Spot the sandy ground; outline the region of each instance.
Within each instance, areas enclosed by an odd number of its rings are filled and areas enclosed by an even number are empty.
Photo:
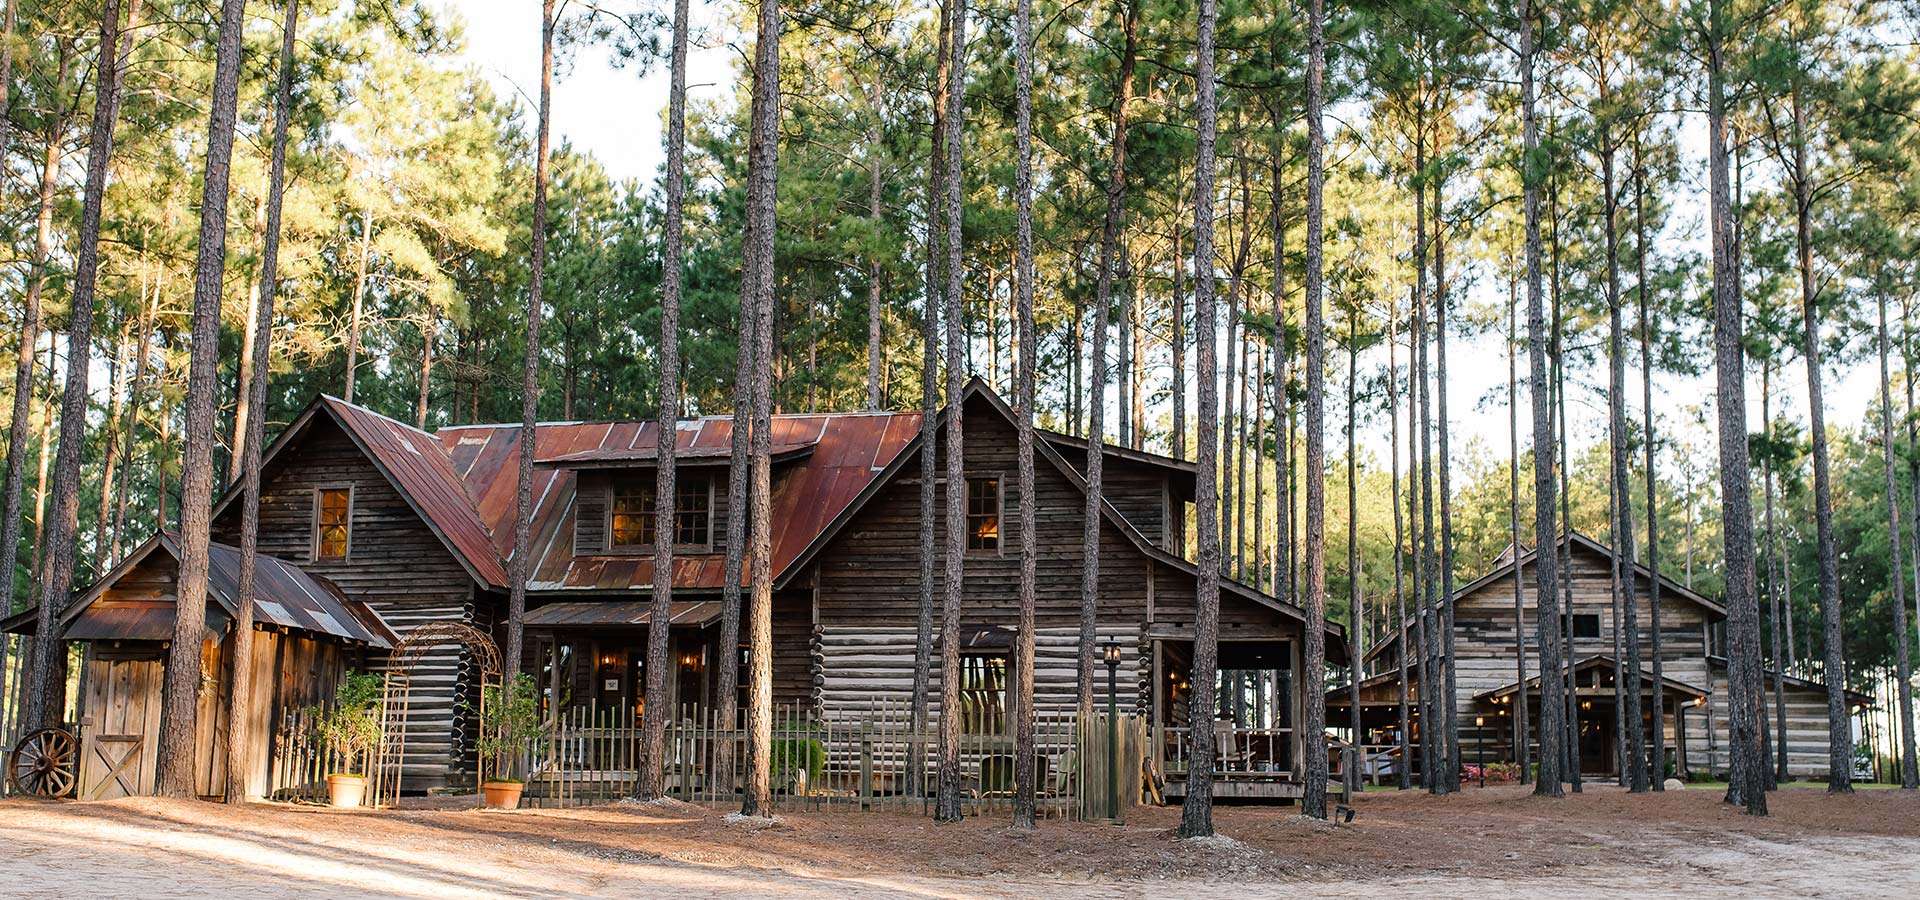
[[[1300,893],[1339,897],[1379,896],[1383,891],[1445,897],[1485,896],[1489,892],[1574,897],[1622,895],[1912,897],[1920,894],[1920,797],[1880,790],[1836,799],[1814,789],[1773,794],[1774,817],[1754,820],[1723,805],[1715,792],[1698,790],[1637,797],[1606,786],[1561,801],[1537,800],[1510,786],[1437,798],[1414,794],[1363,794],[1354,823],[1335,827],[1294,819],[1284,807],[1221,807],[1215,816],[1221,839],[1179,842],[1170,835],[1178,809],[1137,809],[1125,827],[1046,821],[1035,835],[1016,835],[1003,821],[978,818],[945,827],[905,813],[806,813],[785,815],[772,825],[732,821],[720,812],[681,804],[623,804],[568,810],[478,811],[462,799],[385,812],[346,812],[268,804],[238,808],[150,799],[89,803],[0,802],[0,893],[9,896],[267,897],[516,896],[771,896],[817,898],[1012,896],[1087,897],[1253,897]]]

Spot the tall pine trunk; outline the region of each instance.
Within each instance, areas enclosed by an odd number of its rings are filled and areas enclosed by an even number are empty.
[[[1097,263],[1092,335],[1088,351],[1091,379],[1088,413],[1087,487],[1084,499],[1082,541],[1083,568],[1080,593],[1076,704],[1080,721],[1092,721],[1099,589],[1105,436],[1104,427],[1108,319],[1117,255],[1120,251],[1126,190],[1128,106],[1132,99],[1138,22],[1138,3],[1129,1],[1122,12],[1124,41],[1111,112],[1112,127],[1108,178],[1104,191],[1105,206]]]
[[[667,682],[675,542],[677,538],[676,450],[680,399],[679,321],[683,278],[685,102],[688,35],[688,0],[675,0],[670,55],[670,91],[666,143],[666,207],[664,212],[659,373],[659,401],[656,444],[656,493],[653,591],[648,632],[641,769],[635,795],[650,800],[661,795],[665,756],[665,725],[669,716]],[[721,646],[722,667],[737,666],[737,655],[733,646]],[[720,726],[731,729],[731,721]]]
[[[1388,361],[1386,384],[1389,424],[1390,476],[1389,502],[1393,519],[1393,548],[1394,596],[1396,607],[1397,712],[1399,761],[1395,767],[1398,777],[1397,789],[1406,790],[1411,786],[1409,764],[1412,758],[1408,680],[1408,654],[1411,637],[1406,598],[1403,520],[1400,502],[1401,485],[1399,407],[1399,374],[1397,362],[1397,304],[1389,303],[1386,312]]]
[[[1549,409],[1546,334],[1541,274],[1540,197],[1541,159],[1535,93],[1534,0],[1523,0],[1519,10],[1521,95],[1523,142],[1522,172],[1531,405],[1534,450],[1536,641],[1539,648],[1541,696],[1539,774],[1534,787],[1535,795],[1562,797],[1561,775],[1564,729],[1560,674],[1562,667],[1558,629],[1559,611],[1555,543],[1554,429]]]
[[[1438,495],[1440,546],[1438,586],[1440,590],[1441,648],[1444,673],[1444,711],[1447,742],[1446,792],[1458,791],[1462,767],[1456,677],[1454,589],[1454,559],[1449,435],[1451,430],[1448,412],[1447,336],[1449,295],[1445,268],[1444,169],[1435,173],[1433,215],[1435,337]]]
[[[965,0],[951,0],[950,79],[945,119],[945,185],[945,364],[947,404],[944,426],[945,497],[944,524],[945,531],[944,576],[940,629],[941,671],[938,784],[934,819],[940,823],[958,822],[962,816],[960,790],[960,666],[959,623],[964,593],[965,499],[963,409],[965,330],[963,232],[963,144],[967,48]]]
[[[883,334],[881,272],[881,261],[877,245],[869,253],[867,276],[867,299],[868,331],[866,409],[872,411],[882,409]],[[880,131],[883,117],[879,85],[875,83],[868,86],[870,111],[872,116],[867,134],[868,172],[868,217],[876,238],[884,227],[882,200],[882,148]]]
[[[28,723],[44,726],[59,724],[64,684],[55,683],[54,674],[62,668],[53,661],[65,654],[53,624],[55,614],[64,608],[72,588],[75,568],[81,470],[86,441],[92,335],[97,284],[102,208],[125,67],[119,48],[121,3],[117,0],[102,3],[98,50],[96,96],[67,325],[66,377],[59,415],[58,441],[52,476],[53,510],[43,536],[44,571],[40,584],[33,679],[30,686]],[[138,22],[139,0],[129,10],[132,22]],[[202,627],[196,616],[193,627]]]
[[[370,207],[361,210],[361,230],[355,277],[350,306],[344,380],[343,399],[349,403],[354,402],[365,294],[368,282],[374,224]],[[537,296],[540,288],[539,269],[535,267],[529,296]],[[539,229],[534,229],[532,240],[542,250],[538,256],[544,255],[544,236]],[[545,185],[539,181],[539,161],[536,165],[536,195]],[[540,204],[536,204],[536,217],[544,214]],[[543,37],[543,42],[550,43],[550,39]],[[550,74],[542,76],[550,81]]]
[[[229,710],[247,709],[254,690],[252,683],[254,568],[258,552],[260,490],[267,388],[278,277],[277,262],[281,232],[284,183],[296,39],[300,0],[287,0],[283,13],[282,38],[276,86],[265,227],[258,280],[259,292],[254,318],[253,355],[240,363],[252,371],[248,384],[249,404],[254,413],[246,421],[247,432],[242,443],[242,489],[241,569],[238,578],[232,652]],[[249,734],[249,716],[229,714],[227,726],[227,761],[225,799],[231,804],[249,801],[249,783],[255,766]]]
[[[195,791],[194,735],[201,676],[201,657],[207,589],[211,494],[213,485],[214,404],[219,353],[219,322],[225,264],[228,189],[235,122],[245,0],[222,0],[196,261],[180,514],[182,547],[174,634],[166,667],[158,792],[163,796],[191,797]]]
[[[1710,0],[1707,44],[1709,140],[1708,145],[1714,314],[1714,337],[1725,584],[1723,593],[1728,611],[1730,781],[1727,800],[1743,805],[1750,814],[1765,815],[1767,811],[1757,709],[1761,680],[1751,503],[1749,491],[1750,464],[1746,418],[1740,287],[1734,277],[1727,158],[1724,59],[1725,10],[1722,0]]]
[[[1306,111],[1308,138],[1305,262],[1306,381],[1306,586],[1303,688],[1306,779],[1301,804],[1303,814],[1325,820],[1328,771],[1324,689],[1326,613],[1325,530],[1325,381],[1323,289],[1324,163],[1323,83],[1325,66],[1324,0],[1309,0]]]
[[[1516,683],[1524,686],[1527,680],[1527,656],[1524,625],[1524,581],[1521,568],[1522,550],[1521,510],[1520,506],[1518,374],[1518,279],[1508,274],[1507,339],[1509,430],[1509,538],[1514,569],[1513,588]],[[1521,689],[1514,704],[1513,738],[1515,753],[1523,783],[1532,778],[1529,727],[1529,699],[1525,691]]]
[[[1617,657],[1616,692],[1625,702],[1617,704],[1623,778],[1633,793],[1649,790],[1645,740],[1641,712],[1641,678],[1635,541],[1631,504],[1630,453],[1626,404],[1626,356],[1619,268],[1618,201],[1615,186],[1615,153],[1607,126],[1601,126],[1604,233],[1608,321],[1610,480],[1613,579],[1617,598],[1617,641],[1624,646],[1624,657]]]
[[[521,426],[519,430],[512,565],[504,669],[507,679],[519,675],[523,654],[526,586],[533,573],[530,543],[532,504],[533,461],[537,447],[540,341],[547,242],[548,190],[549,185],[553,39],[555,28],[555,0],[543,0],[541,31],[541,82],[537,129],[530,246],[530,282],[524,324],[526,334],[522,369]],[[350,352],[348,379],[350,401],[353,356]],[[360,288],[356,288],[355,323],[357,327]],[[371,219],[363,214],[364,227],[370,235]],[[363,247],[361,264],[364,271],[366,253]]]
[[[935,595],[935,535],[938,416],[940,408],[940,311],[944,301],[944,207],[946,152],[945,120],[951,75],[951,14],[943,3],[938,33],[930,105],[932,120],[926,194],[925,273],[922,316],[922,418],[920,430],[918,545],[920,566],[919,599],[911,705],[912,737],[909,750],[913,763],[907,770],[908,794],[924,797],[925,747],[923,739],[928,722]]]
[[[1356,752],[1364,755],[1360,691],[1366,622],[1361,581],[1358,522],[1357,451],[1357,407],[1358,307],[1348,306],[1346,403],[1347,547],[1346,567],[1348,580],[1349,620],[1347,651],[1349,659],[1349,726]],[[1350,790],[1359,788],[1359,772],[1357,766],[1346,766],[1345,772],[1347,786]]]
[[[1033,183],[1032,179],[1031,90],[1033,75],[1032,46],[1032,0],[1018,0],[1016,16],[1016,188],[1017,222],[1015,280],[1018,356],[1017,462],[1019,489],[1019,620],[1014,663],[1015,689],[1015,793],[1013,815],[1016,829],[1030,830],[1035,826],[1034,672],[1037,560],[1035,473],[1033,461],[1035,372],[1034,279],[1032,208]]]
[[[1889,584],[1894,616],[1896,665],[1899,715],[1898,737],[1900,750],[1899,765],[1901,787],[1910,790],[1920,786],[1920,768],[1916,762],[1911,671],[1909,626],[1905,602],[1901,516],[1894,459],[1897,451],[1894,436],[1890,382],[1886,295],[1890,287],[1882,285],[1875,290],[1877,313],[1877,349],[1880,372],[1881,430],[1886,500],[1889,528]]]
[[[1794,195],[1796,244],[1808,394],[1809,429],[1812,447],[1819,597],[1823,628],[1824,662],[1822,677],[1826,684],[1829,749],[1829,792],[1850,793],[1853,750],[1852,724],[1845,698],[1846,667],[1839,586],[1837,541],[1834,534],[1831,467],[1826,435],[1817,291],[1814,283],[1812,233],[1812,191],[1804,136],[1806,115],[1798,83],[1790,92],[1794,141],[1791,180]]]
[[[1648,767],[1652,791],[1664,792],[1665,772],[1665,702],[1662,642],[1661,578],[1658,567],[1658,505],[1655,453],[1657,448],[1653,408],[1653,327],[1649,294],[1648,261],[1651,245],[1648,239],[1645,203],[1645,173],[1640,137],[1637,131],[1634,137],[1634,167],[1637,291],[1643,387],[1643,421],[1644,483],[1647,530],[1646,566],[1649,573],[1649,654],[1652,660],[1652,712],[1653,739]],[[1683,708],[1675,708],[1676,718],[1683,713]]]
[[[1213,835],[1212,799],[1218,637],[1220,544],[1216,477],[1218,442],[1217,350],[1213,204],[1218,116],[1214,61],[1217,0],[1198,0],[1195,73],[1196,148],[1193,246],[1197,404],[1195,521],[1198,552],[1194,641],[1189,705],[1188,768],[1179,835],[1187,838]]]
[[[14,606],[15,573],[21,542],[22,509],[28,464],[29,437],[34,431],[32,419],[43,294],[49,278],[49,257],[53,235],[53,213],[67,121],[63,114],[48,129],[38,188],[34,241],[28,262],[28,274],[19,328],[4,491],[4,522],[0,526],[0,604],[11,614]],[[56,81],[65,81],[73,58],[67,42],[56,43]],[[0,687],[4,687],[6,653],[0,652]],[[11,18],[16,2],[8,4]],[[1,652],[8,644],[0,641]],[[29,572],[28,586],[34,584]]]
[[[774,255],[777,197],[777,169],[780,114],[779,45],[782,24],[779,0],[760,0],[757,15],[750,128],[745,269],[742,280],[742,303],[752,302],[756,310],[753,339],[758,364],[753,374],[753,415],[750,453],[751,483],[749,500],[750,586],[748,639],[750,664],[746,754],[748,784],[741,803],[743,816],[771,815],[772,693],[772,603],[770,481],[772,370],[765,362],[773,359],[775,298],[774,293]]]

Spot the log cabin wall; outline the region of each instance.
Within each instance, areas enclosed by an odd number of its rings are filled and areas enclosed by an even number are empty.
[[[1507,745],[1511,726],[1492,718],[1478,735],[1472,722],[1476,695],[1513,683],[1516,679],[1512,574],[1497,577],[1473,592],[1456,598],[1455,612],[1456,695],[1460,716],[1460,740],[1465,748],[1482,739],[1490,747]],[[1712,612],[1665,589],[1661,596],[1663,676],[1703,690],[1708,689],[1706,625]],[[1574,662],[1596,655],[1613,656],[1614,621],[1609,557],[1577,542],[1572,552],[1572,614],[1598,616],[1598,636],[1574,638],[1572,648]],[[1537,581],[1532,566],[1522,570],[1523,626],[1528,678],[1539,674],[1537,632]],[[1636,578],[1642,669],[1650,679],[1652,670],[1650,583],[1644,578]],[[1675,737],[1670,704],[1665,736],[1671,747]],[[1391,651],[1377,658],[1390,669],[1395,663]]]
[[[903,697],[910,693],[919,606],[919,469],[917,452],[912,461],[859,512],[815,563],[818,591],[816,611],[820,634],[821,698],[839,703],[874,696]],[[1079,609],[1082,566],[1084,493],[1043,457],[1036,455],[1035,470],[1039,556],[1036,587],[1036,706],[1041,710],[1071,708],[1076,695]],[[1114,526],[1101,531],[1101,590],[1098,604],[1100,643],[1117,638],[1122,650],[1121,701],[1130,708],[1145,704],[1143,635],[1190,640],[1195,607],[1193,577],[1150,560]],[[966,557],[962,629],[1018,624],[1019,530],[1016,437],[1013,425],[978,402],[967,410],[965,446],[967,476],[999,476],[1003,485],[1000,552],[970,554]],[[1298,623],[1275,611],[1222,591],[1221,638],[1298,638]],[[944,487],[936,491],[935,548],[944,548]],[[943,564],[935,565],[935,601],[941,597]],[[1096,677],[1096,696],[1105,702],[1104,666]],[[938,681],[937,612],[934,684]],[[935,472],[944,473],[944,446]]]
[[[412,628],[433,621],[456,621],[488,628],[493,599],[479,597],[471,577],[390,483],[329,416],[320,413],[306,435],[285,447],[263,474],[260,514],[259,552],[276,556],[335,582],[348,597],[368,603],[403,639]],[[411,791],[441,787],[471,772],[477,686],[468,654],[456,644],[434,647],[414,674],[403,787]],[[350,546],[345,560],[314,560],[313,523],[315,488],[350,484],[352,491]],[[214,522],[214,540],[239,543],[239,504],[233,504]],[[371,660],[378,671],[384,660]]]
[[[1825,779],[1829,771],[1826,688],[1803,685],[1789,680],[1784,689],[1789,774],[1794,778]],[[1688,761],[1695,770],[1723,777],[1730,763],[1727,732],[1728,692],[1727,670],[1721,662],[1711,663],[1712,690],[1705,708],[1688,706],[1686,730]],[[1775,766],[1777,750],[1771,745],[1777,735],[1777,712],[1772,675],[1770,671],[1765,679],[1764,727],[1768,743],[1766,761],[1768,768]]]

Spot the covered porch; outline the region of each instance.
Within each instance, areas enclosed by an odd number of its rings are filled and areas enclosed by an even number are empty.
[[[1609,655],[1591,655],[1570,666],[1572,723],[1578,734],[1579,767],[1583,777],[1616,778],[1621,772],[1615,690],[1616,661]],[[1487,762],[1514,762],[1518,757],[1513,738],[1513,716],[1516,702],[1527,702],[1528,722],[1537,722],[1540,708],[1540,679],[1537,674],[1523,683],[1516,681],[1474,695],[1470,708],[1461,708],[1460,736],[1463,762],[1473,763],[1483,753]],[[1685,722],[1679,711],[1706,700],[1706,691],[1671,678],[1656,680],[1642,669],[1639,730],[1650,747],[1656,738],[1665,744],[1664,758],[1672,760],[1677,774],[1687,772]],[[1663,691],[1665,714],[1657,725],[1652,716],[1653,690]],[[1538,748],[1530,739],[1530,754]]]

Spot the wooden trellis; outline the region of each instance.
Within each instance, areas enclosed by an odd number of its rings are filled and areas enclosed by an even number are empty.
[[[404,775],[408,719],[410,711],[412,675],[431,648],[450,642],[461,644],[472,656],[479,673],[480,718],[484,721],[487,688],[499,685],[504,677],[500,654],[492,638],[484,631],[466,624],[454,622],[433,622],[414,629],[392,650],[384,681],[381,725],[382,737],[378,765],[374,767],[374,780],[369,792],[377,805],[390,805],[398,800]],[[476,785],[485,779],[485,760],[476,754]]]

